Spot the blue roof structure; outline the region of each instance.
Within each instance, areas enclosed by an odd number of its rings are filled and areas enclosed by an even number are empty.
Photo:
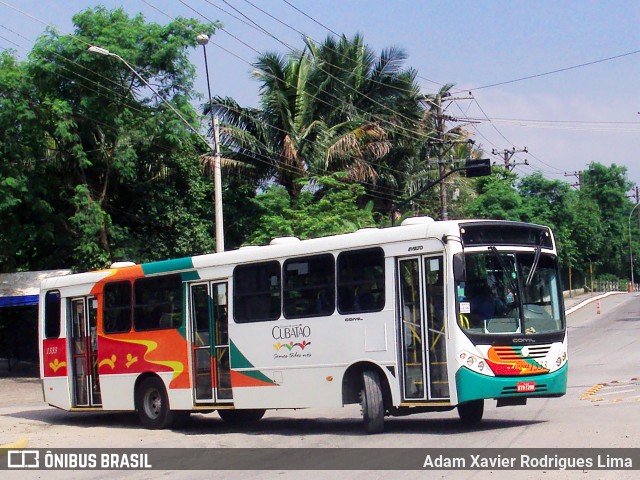
[[[47,271],[21,272],[0,274],[0,308],[30,306],[38,305],[39,300],[40,284],[44,278],[70,274],[72,270],[49,270]]]

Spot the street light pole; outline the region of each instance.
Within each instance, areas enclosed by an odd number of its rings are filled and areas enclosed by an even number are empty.
[[[173,113],[177,115],[180,119],[189,129],[193,133],[208,146],[210,150],[214,152],[214,158],[218,158],[218,168],[220,164],[220,158],[217,137],[214,146],[208,141],[187,121],[181,113],[177,110],[165,99],[126,61],[120,56],[104,48],[96,46],[89,46],[88,51],[106,56],[114,57],[120,61],[146,86],[166,105],[168,106]],[[221,181],[214,178],[215,212],[216,234],[216,252],[220,252],[224,251],[223,223],[222,210]]]
[[[631,227],[631,219],[632,215],[635,210],[640,204],[640,203],[637,203],[630,212],[629,217],[628,225],[629,237],[630,262],[631,276],[631,285],[632,291],[635,287],[634,280],[634,271],[632,246]]]
[[[221,163],[219,143],[219,131],[218,118],[214,115],[209,76],[208,64],[206,50],[206,46],[210,38],[205,34],[199,34],[196,39],[198,44],[202,45],[203,49],[205,65],[205,69],[208,91],[209,107],[214,140],[214,202],[216,230],[216,251],[220,252],[224,251],[224,237],[222,227],[223,218],[222,203],[221,170]]]

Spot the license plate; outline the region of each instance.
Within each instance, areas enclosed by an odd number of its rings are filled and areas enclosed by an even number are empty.
[[[536,389],[536,384],[533,380],[529,382],[518,382],[516,385],[516,392],[519,393],[534,392]]]

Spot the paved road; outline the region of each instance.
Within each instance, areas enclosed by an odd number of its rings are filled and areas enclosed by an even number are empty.
[[[482,426],[473,430],[462,428],[455,412],[387,419],[384,434],[371,436],[361,435],[361,423],[358,406],[335,410],[314,409],[301,411],[269,412],[264,420],[252,427],[234,428],[223,423],[215,414],[195,416],[192,422],[180,430],[155,432],[140,429],[133,414],[74,414],[53,409],[42,403],[39,386],[32,381],[0,381],[0,444],[24,437],[32,447],[258,447],[368,447],[457,447],[533,448],[574,447],[640,447],[638,421],[640,414],[640,298],[634,294],[622,294],[601,298],[599,315],[594,302],[579,305],[585,297],[567,300],[568,309],[579,307],[569,315],[570,355],[569,393],[560,399],[531,399],[527,406],[495,408],[495,402],[488,401]],[[485,477],[531,479],[546,478],[615,479],[636,478],[631,472],[576,471],[570,472],[504,472],[445,471],[428,473],[429,478],[473,479]],[[419,472],[358,472],[339,472],[339,477],[348,479],[397,478],[414,478]],[[220,478],[300,478],[301,472],[226,472],[216,476]],[[46,472],[46,479],[69,478],[122,478],[122,472],[80,473]],[[334,478],[336,472],[304,472],[305,478]],[[193,478],[194,472],[174,472],[170,478]],[[148,478],[149,472],[127,474],[127,478]],[[45,478],[44,472],[32,472],[33,478]],[[22,474],[8,478],[26,478]]]

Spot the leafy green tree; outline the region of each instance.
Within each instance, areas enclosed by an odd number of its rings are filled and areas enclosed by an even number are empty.
[[[74,15],[74,36],[62,36],[52,30],[40,37],[22,70],[20,81],[26,85],[18,89],[25,127],[22,134],[30,136],[27,146],[17,151],[21,158],[3,164],[28,164],[28,192],[22,191],[21,201],[36,205],[28,196],[37,195],[47,214],[41,227],[48,241],[41,240],[42,235],[16,242],[18,251],[42,249],[46,257],[34,251],[22,255],[21,264],[30,268],[73,266],[79,269],[103,267],[113,260],[125,258],[143,261],[209,251],[213,248],[210,232],[213,228],[210,210],[204,206],[211,195],[211,182],[201,174],[200,154],[205,147],[146,85],[151,85],[194,125],[198,125],[198,115],[190,103],[196,97],[193,88],[194,68],[188,60],[189,50],[196,45],[194,32],[213,32],[215,25],[204,25],[194,20],[178,19],[164,26],[146,22],[140,14],[132,18],[119,9],[111,11],[98,7]],[[89,52],[87,45],[99,45],[125,58],[145,80],[140,80],[125,64],[114,58]],[[7,175],[7,187],[20,192],[16,177]],[[10,65],[5,59],[2,71],[13,75]],[[3,151],[11,146],[8,134],[3,140]]]
[[[628,218],[631,204],[625,193],[633,186],[627,177],[627,168],[613,164],[609,167],[593,161],[583,173],[581,187],[581,195],[592,200],[599,210],[603,235],[602,241],[597,251],[598,255],[598,262],[604,272],[617,275],[622,278],[628,277],[629,267],[628,232]]]
[[[48,145],[42,141],[42,132],[39,127],[38,111],[35,107],[38,100],[37,92],[25,67],[16,61],[12,55],[5,51],[0,56],[0,273],[35,268],[42,264],[46,265],[51,253],[50,245],[57,242],[57,223],[50,204],[46,196],[46,189],[43,183],[44,177],[37,170],[38,160],[46,156]]]
[[[522,178],[519,183],[518,189],[523,201],[522,208],[521,220],[550,226],[554,232],[559,253],[561,263],[567,267],[584,266],[584,258],[579,258],[579,251],[572,235],[573,231],[572,225],[575,219],[576,194],[567,183],[557,180],[547,180],[539,172]]]
[[[570,230],[570,237],[575,247],[575,252],[571,259],[571,265],[584,272],[588,272],[593,267],[601,267],[601,257],[600,252],[606,237],[606,232],[602,217],[603,213],[600,209],[595,201],[582,191],[579,191],[571,200],[571,204],[568,208],[573,214],[570,222],[564,227]]]
[[[364,193],[363,186],[346,183],[338,176],[314,178],[316,188],[315,192],[305,187],[297,198],[291,198],[284,187],[277,185],[272,185],[254,199],[259,215],[259,221],[257,227],[248,239],[247,244],[265,244],[274,238],[284,236],[296,236],[303,239],[353,232],[359,228],[375,226],[372,203],[360,209],[355,202]]]
[[[464,211],[466,217],[517,221],[521,221],[523,212],[523,199],[515,186],[517,176],[509,171],[502,169],[495,169],[491,176],[477,178],[477,197],[467,205]]]

